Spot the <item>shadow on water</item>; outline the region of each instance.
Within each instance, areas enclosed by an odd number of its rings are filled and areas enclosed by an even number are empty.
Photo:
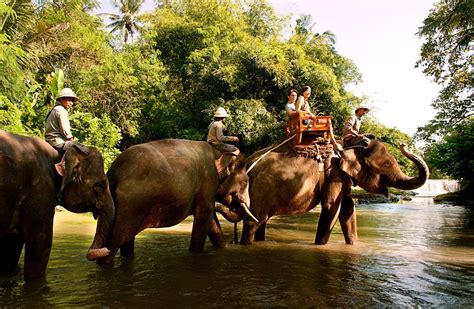
[[[174,228],[147,230],[137,237],[135,258],[127,260],[116,256],[114,265],[100,266],[86,260],[85,254],[94,234],[95,223],[89,216],[60,212],[56,214],[54,242],[46,279],[23,282],[21,268],[17,273],[0,277],[0,305],[10,307],[138,307],[160,306],[185,307],[262,307],[393,306],[446,305],[471,306],[474,302],[474,285],[473,211],[464,208],[435,205],[427,201],[414,201],[404,204],[379,204],[358,206],[359,242],[353,246],[345,245],[337,224],[327,246],[313,245],[319,211],[298,216],[273,218],[267,225],[267,241],[255,243],[251,246],[229,245],[224,249],[214,249],[208,241],[202,254],[193,254],[188,251],[191,226],[191,218]],[[225,233],[230,241],[233,226],[222,221]]]

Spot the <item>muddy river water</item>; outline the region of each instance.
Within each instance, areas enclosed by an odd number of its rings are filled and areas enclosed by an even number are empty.
[[[193,254],[188,251],[192,218],[172,228],[147,230],[138,235],[135,246],[135,259],[123,259],[117,256],[113,266],[103,267],[86,260],[85,255],[94,233],[95,223],[90,214],[75,214],[64,211],[56,213],[53,247],[45,279],[25,282],[22,277],[22,261],[16,274],[0,276],[0,307],[50,307],[113,308],[144,307],[175,308],[244,307],[318,307],[350,306],[365,307],[395,306],[399,307],[428,306],[474,306],[474,211],[463,207],[433,204],[430,198],[417,198],[401,204],[375,204],[358,206],[359,242],[354,246],[345,245],[338,223],[327,246],[313,245],[319,209],[301,216],[272,218],[267,225],[267,241],[245,246],[230,244],[224,249],[214,249],[208,240],[203,254]],[[225,233],[230,242],[233,226],[221,219]]]

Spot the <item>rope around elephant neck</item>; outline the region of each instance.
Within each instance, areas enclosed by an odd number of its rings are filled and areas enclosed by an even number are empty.
[[[286,143],[292,139],[297,135],[295,134],[293,135],[281,143],[276,146],[271,148],[271,149],[266,152],[261,156],[253,163],[252,164],[247,170],[247,175],[259,161],[269,153],[274,150],[278,148]]]

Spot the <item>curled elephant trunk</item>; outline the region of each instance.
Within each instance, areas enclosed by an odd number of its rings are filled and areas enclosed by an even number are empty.
[[[107,185],[106,191],[102,199],[102,202],[98,202],[97,206],[98,210],[98,218],[96,231],[93,243],[89,249],[86,256],[88,260],[93,261],[106,256],[110,253],[109,249],[105,247],[105,245],[110,235],[115,217],[115,209],[113,200]]]
[[[391,185],[392,187],[403,190],[413,190],[418,188],[422,186],[426,181],[429,176],[429,171],[428,167],[422,158],[406,150],[403,143],[400,147],[401,152],[417,166],[418,170],[418,177],[409,177],[403,174],[402,177],[395,179]]]
[[[258,223],[259,222],[257,218],[253,215],[246,204],[242,202],[240,202],[241,209],[236,210],[232,210],[228,207],[220,203],[216,203],[216,211],[222,215],[227,221],[235,223],[239,222],[244,219],[245,215],[243,214],[242,210],[253,220]]]

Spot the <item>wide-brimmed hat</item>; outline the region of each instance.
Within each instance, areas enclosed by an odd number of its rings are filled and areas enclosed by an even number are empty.
[[[66,98],[71,98],[78,99],[77,95],[76,95],[72,89],[68,88],[63,88],[60,92],[57,98],[58,99],[68,97]]]
[[[219,106],[214,114],[214,117],[221,117],[223,118],[228,117],[228,113],[227,112],[224,108],[220,107]]]
[[[366,105],[360,104],[362,105],[358,105],[355,110],[355,113],[357,113],[357,111],[361,109],[366,109],[364,110],[370,111],[370,107],[369,109]]]

